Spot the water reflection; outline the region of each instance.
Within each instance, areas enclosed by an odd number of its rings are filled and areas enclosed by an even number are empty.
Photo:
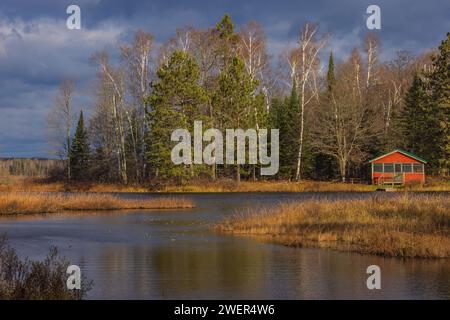
[[[403,260],[316,249],[295,249],[259,242],[252,239],[219,235],[209,231],[209,225],[239,208],[256,205],[272,205],[279,201],[316,197],[362,197],[368,194],[326,194],[196,194],[191,196],[198,206],[189,211],[147,211],[65,214],[43,217],[4,219],[0,220],[0,233],[7,231],[12,243],[23,257],[42,258],[50,245],[57,245],[72,262],[78,264],[86,276],[94,280],[94,289],[90,294],[90,298],[125,299],[215,299],[251,299],[280,298],[289,299],[406,298],[446,298],[450,298],[450,262],[443,260]],[[382,291],[369,291],[366,287],[366,267],[372,264],[380,265],[382,274]],[[159,195],[129,195],[133,197],[144,196],[154,197]]]

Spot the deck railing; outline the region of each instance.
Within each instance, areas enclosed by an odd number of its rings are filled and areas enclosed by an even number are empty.
[[[403,173],[399,173],[395,174],[392,176],[384,176],[384,173],[377,178],[376,183],[378,185],[400,185],[404,184],[405,178],[405,174]]]

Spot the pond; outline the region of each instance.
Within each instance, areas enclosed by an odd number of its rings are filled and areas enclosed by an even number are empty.
[[[74,264],[79,265],[84,276],[94,281],[94,286],[87,296],[91,299],[450,299],[450,260],[437,260],[388,258],[322,249],[291,248],[262,242],[249,238],[217,234],[209,227],[215,222],[247,207],[270,206],[282,201],[297,200],[372,196],[374,193],[215,193],[207,194],[198,193],[194,194],[173,194],[169,196],[190,198],[196,202],[196,209],[183,210],[148,211],[144,210],[91,213],[76,213],[0,219],[0,234],[7,233],[10,243],[22,257],[28,256],[33,259],[42,259],[47,253],[50,246],[55,246]],[[367,277],[366,270],[369,265],[378,265],[381,269],[381,290],[368,290],[366,284]],[[121,197],[164,197],[168,194],[121,194]],[[382,194],[388,198],[396,194]]]

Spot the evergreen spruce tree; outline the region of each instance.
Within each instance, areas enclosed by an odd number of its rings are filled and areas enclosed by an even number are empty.
[[[422,146],[423,142],[422,139],[424,126],[425,112],[426,111],[424,107],[427,102],[425,86],[419,75],[415,73],[411,86],[408,90],[405,97],[405,106],[400,115],[399,120],[399,125],[402,130],[402,135],[404,143],[404,147],[409,151],[417,153],[421,153],[423,148]],[[424,157],[426,155],[420,155]]]
[[[280,162],[283,168],[287,178],[293,177],[298,153],[298,139],[300,127],[298,122],[299,116],[299,99],[297,91],[297,85],[294,80],[291,90],[291,94],[285,104],[285,109],[281,118],[283,119],[284,125],[280,126],[281,133],[280,134],[282,142],[279,143],[282,144],[284,149],[283,154],[284,160]],[[280,149],[282,148],[280,144]]]
[[[327,76],[327,93],[330,98],[334,93],[335,88],[336,84],[335,72],[333,54],[331,51],[329,58]]]
[[[72,142],[70,151],[71,161],[70,165],[71,167],[71,171],[72,179],[80,181],[85,179],[88,177],[90,149],[88,139],[87,133],[86,129],[84,125],[84,120],[83,113],[81,110],[76,130],[75,135]]]
[[[433,116],[438,119],[439,134],[437,148],[438,146],[437,167],[437,172],[443,175],[448,175],[450,172],[450,31],[439,47],[439,53],[433,60],[433,70],[430,76],[431,102],[433,111]]]
[[[280,162],[279,177],[286,179],[290,179],[294,177],[298,150],[298,135],[300,129],[298,120],[299,116],[299,99],[295,80],[292,85],[290,95],[282,100],[280,99],[273,99],[270,111],[271,128],[279,129],[279,160]]]
[[[282,99],[278,98],[274,98],[271,103],[270,114],[269,113],[270,125],[272,129],[279,129],[279,171],[278,176],[282,178],[287,178],[290,176],[292,168],[292,164],[289,159],[289,154],[291,150],[289,135],[289,124],[288,126],[289,119],[288,112],[289,100],[288,98]]]
[[[320,152],[316,153],[314,158],[315,178],[320,179],[324,179],[328,180],[333,178],[336,174],[336,163],[335,158],[329,155]],[[334,98],[335,92],[336,83],[335,70],[334,64],[333,53],[331,52],[329,57],[327,75],[326,79],[327,87],[325,94],[324,100],[328,108],[334,108],[335,104]]]
[[[450,32],[445,40],[441,42],[438,53],[433,59],[432,68],[430,72],[415,75],[412,84],[407,93],[405,99],[405,107],[397,118],[396,123],[400,128],[402,140],[406,149],[419,155],[428,160],[427,169],[433,174],[439,174],[443,175],[448,174],[450,167],[450,96]]]
[[[422,75],[416,74],[411,85],[406,94],[405,101],[405,106],[397,119],[397,123],[401,131],[403,142],[403,147],[409,151],[421,156],[429,161],[429,168],[433,169],[437,166],[438,153],[438,149],[437,145],[439,136],[439,128],[437,119],[433,111],[433,105],[430,101],[427,91],[426,79],[422,79]]]

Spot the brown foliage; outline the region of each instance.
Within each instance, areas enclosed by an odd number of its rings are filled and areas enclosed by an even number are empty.
[[[60,256],[56,247],[51,248],[46,258],[42,261],[32,261],[28,259],[21,260],[17,255],[16,251],[7,244],[6,238],[0,238],[0,300],[16,300],[20,299],[33,300],[79,300],[85,298],[86,294],[92,287],[92,281],[88,281],[82,277],[80,290],[68,290],[66,283],[68,275],[66,272],[67,268],[70,264],[65,258]]]

